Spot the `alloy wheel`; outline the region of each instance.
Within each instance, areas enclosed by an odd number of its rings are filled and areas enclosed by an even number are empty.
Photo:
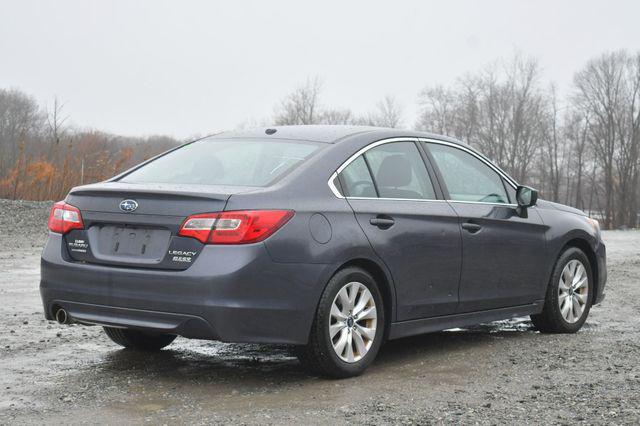
[[[574,323],[580,320],[587,306],[589,291],[587,270],[581,261],[572,258],[564,267],[560,277],[558,289],[558,301],[561,314],[565,321],[569,323]]]
[[[341,360],[350,363],[357,362],[363,358],[369,350],[376,336],[377,320],[377,310],[374,298],[369,289],[363,284],[359,282],[349,282],[340,289],[332,302],[329,323],[329,333],[333,348],[335,352]]]

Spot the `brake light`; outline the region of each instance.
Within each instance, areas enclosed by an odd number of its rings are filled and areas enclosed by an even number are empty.
[[[262,241],[271,235],[284,225],[295,213],[290,210],[249,210],[245,211],[234,211],[200,214],[190,216],[184,221],[177,235],[194,238],[205,244],[244,244]]]
[[[81,215],[80,210],[73,206],[65,203],[63,200],[54,204],[50,212],[48,223],[49,230],[56,233],[65,234],[74,229],[83,229],[84,227],[83,221]]]

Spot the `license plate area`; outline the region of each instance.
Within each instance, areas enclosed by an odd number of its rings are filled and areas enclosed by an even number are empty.
[[[89,230],[89,239],[93,254],[96,259],[111,261],[146,263],[158,263],[162,261],[169,245],[172,233],[168,229],[122,225],[94,225]]]

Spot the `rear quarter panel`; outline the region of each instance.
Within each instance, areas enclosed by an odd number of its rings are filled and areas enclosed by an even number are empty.
[[[232,195],[227,202],[226,210],[259,209],[290,209],[295,211],[294,217],[282,228],[264,242],[266,248],[273,261],[280,263],[325,264],[327,273],[321,277],[316,287],[318,299],[326,284],[334,273],[343,265],[355,260],[367,260],[375,263],[383,271],[391,293],[391,318],[395,320],[395,289],[392,278],[384,263],[375,253],[355,217],[353,211],[345,199],[336,197],[328,186],[328,179],[342,163],[362,147],[374,141],[369,135],[359,135],[334,145],[329,144],[307,162],[280,181],[270,187],[246,193]]]

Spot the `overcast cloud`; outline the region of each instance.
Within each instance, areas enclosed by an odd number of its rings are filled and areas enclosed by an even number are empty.
[[[128,135],[166,134],[182,138],[235,127],[244,122],[259,122],[270,118],[278,101],[297,84],[318,74],[324,81],[323,104],[366,112],[385,94],[395,94],[405,108],[404,122],[410,127],[415,119],[417,94],[426,84],[449,83],[464,72],[476,70],[497,58],[511,55],[516,50],[539,57],[547,78],[557,82],[561,89],[568,89],[574,72],[595,54],[614,49],[640,50],[640,2],[636,1],[348,1],[85,1],[0,1],[0,88],[16,87],[36,96],[39,101],[51,104],[54,94],[66,103],[65,110],[75,124]]]

